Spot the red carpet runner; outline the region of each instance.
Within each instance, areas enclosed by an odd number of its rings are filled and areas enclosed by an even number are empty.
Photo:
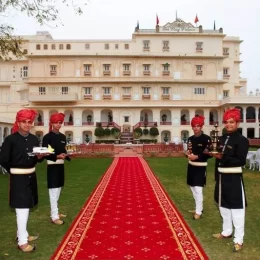
[[[60,259],[67,260],[76,259],[80,260],[95,259],[124,259],[128,260],[135,259],[150,259],[155,260],[159,259],[166,260],[172,259],[176,260],[181,259],[208,259],[205,253],[179,213],[166,194],[144,159],[135,157],[130,158],[115,158],[113,162],[95,190],[80,212],[53,256],[52,259]]]

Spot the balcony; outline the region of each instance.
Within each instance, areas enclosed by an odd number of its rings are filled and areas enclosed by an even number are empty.
[[[51,76],[56,76],[57,75],[57,71],[53,70],[51,70],[50,73]]]
[[[131,99],[131,94],[123,94],[122,97],[124,100],[129,99]]]
[[[85,99],[91,100],[92,99],[92,95],[90,94],[84,94],[83,98],[84,96],[84,100]]]
[[[43,126],[45,124],[42,122],[34,122],[34,126]]]
[[[224,74],[223,77],[225,79],[229,79],[230,77],[230,75],[226,74]]]
[[[190,125],[190,121],[181,121],[181,125]]]
[[[91,71],[84,71],[84,76],[91,76]]]
[[[170,71],[168,71],[164,70],[162,73],[163,76],[169,76],[170,75]]]
[[[143,71],[143,75],[148,76],[150,76],[150,71],[146,70],[148,71]]]
[[[168,46],[164,46],[163,49],[163,51],[169,51],[169,47]]]
[[[131,71],[129,70],[124,70],[123,73],[124,76],[127,76],[131,75]]]
[[[103,71],[103,75],[106,76],[110,76],[111,72],[112,71],[106,70],[108,71]]]
[[[172,122],[162,121],[161,120],[160,125],[172,125]]]
[[[203,73],[203,71],[196,71],[196,75],[202,75]]]
[[[229,56],[229,53],[225,52],[223,52],[223,56]]]
[[[170,94],[162,94],[161,97],[162,100],[169,100],[170,98]]]
[[[78,97],[77,93],[71,93],[71,92],[66,94],[58,93],[45,93],[45,94],[37,92],[29,92],[29,96],[28,98],[30,102],[73,102],[78,101]]]
[[[112,98],[111,95],[112,94],[103,94],[103,99],[106,100],[110,100]]]
[[[150,47],[145,47],[144,45],[143,50],[144,51],[150,51]]]
[[[64,126],[73,126],[73,122],[64,122]]]
[[[94,126],[94,122],[85,121],[87,122],[82,122],[82,125],[85,125]]]
[[[143,94],[142,97],[143,101],[145,99],[150,99],[150,94]]]
[[[196,50],[196,52],[203,52],[203,48],[199,47],[197,47]]]

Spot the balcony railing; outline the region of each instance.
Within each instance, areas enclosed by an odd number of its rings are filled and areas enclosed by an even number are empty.
[[[219,126],[219,122],[217,121],[210,121],[210,123],[209,121],[210,125],[214,125],[218,124]]]
[[[172,125],[172,122],[162,121],[161,120],[160,125]]]
[[[110,76],[111,72],[109,71],[103,71],[103,75]]]
[[[150,75],[150,71],[146,70],[144,72],[143,70],[143,75],[149,76]]]
[[[170,75],[170,71],[163,70],[165,71],[162,72],[163,76],[169,76]]]
[[[170,98],[170,94],[162,94],[161,97],[161,99],[165,100],[169,100]]]
[[[190,121],[181,121],[181,125],[190,125]]]
[[[84,94],[84,99],[92,99],[92,95],[90,94]]]
[[[70,92],[66,94],[62,94],[61,92],[55,93],[46,93],[43,95],[42,93],[38,92],[29,92],[29,98],[28,98],[30,102],[74,102],[78,100],[78,94],[76,93]]]
[[[84,76],[91,76],[91,71],[84,71]]]
[[[203,73],[203,71],[197,70],[196,73],[196,75],[202,75]]]
[[[150,99],[150,94],[143,94],[142,97],[144,99]]]
[[[64,122],[64,126],[73,126],[73,122]]]
[[[90,126],[94,125],[94,122],[84,121],[86,122],[82,122],[82,125],[92,125]]]
[[[131,71],[129,70],[124,70],[123,73],[123,75],[131,75]]]
[[[42,122],[34,122],[34,126],[43,126],[45,124]]]

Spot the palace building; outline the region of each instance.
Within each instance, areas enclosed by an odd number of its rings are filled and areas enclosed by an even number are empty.
[[[76,143],[84,143],[87,137],[91,142],[113,140],[113,136],[98,137],[94,135],[96,127],[109,128],[118,128],[127,140],[133,141],[133,132],[135,128],[149,129],[156,126],[160,134],[155,137],[150,136],[149,131],[139,139],[155,139],[163,143],[166,136],[169,142],[179,143],[193,133],[190,126],[190,119],[197,114],[205,116],[204,133],[209,134],[215,124],[223,125],[221,121],[224,110],[231,107],[238,107],[241,111],[241,122],[240,126],[242,134],[249,138],[259,138],[259,121],[260,115],[259,92],[247,94],[247,80],[240,77],[240,45],[242,41],[237,37],[225,35],[223,29],[213,30],[204,29],[203,26],[196,27],[176,17],[175,22],[170,22],[162,26],[157,25],[154,29],[140,29],[136,27],[131,39],[127,40],[56,40],[47,32],[39,32],[35,35],[29,36],[23,36],[24,40],[23,48],[25,56],[20,59],[14,57],[8,61],[0,61],[0,145],[11,130],[17,110],[24,108],[32,108],[38,111],[38,116],[35,121],[33,131],[40,138],[48,132],[50,115],[55,112],[61,112],[65,114],[65,121],[62,130],[70,140]]]

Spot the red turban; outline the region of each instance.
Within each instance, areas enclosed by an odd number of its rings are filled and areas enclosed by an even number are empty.
[[[27,109],[23,109],[19,111],[18,111],[16,116],[16,120],[14,124],[12,129],[12,133],[14,133],[18,131],[19,129],[18,122],[24,121],[27,120],[31,120],[29,121],[34,122],[35,116],[36,118],[37,112],[34,110]]]
[[[55,123],[61,122],[62,123],[64,122],[65,114],[61,113],[54,113],[56,114],[52,114],[50,118],[49,129],[49,131],[52,131],[52,124]]]
[[[191,126],[193,127],[197,125],[199,125],[201,128],[204,124],[204,117],[202,116],[196,115],[198,116],[193,117],[193,119],[191,121]]]
[[[236,108],[232,108],[234,109],[230,109],[225,112],[223,116],[223,121],[226,121],[232,118],[233,119],[237,122],[241,121],[240,120],[240,110]]]

